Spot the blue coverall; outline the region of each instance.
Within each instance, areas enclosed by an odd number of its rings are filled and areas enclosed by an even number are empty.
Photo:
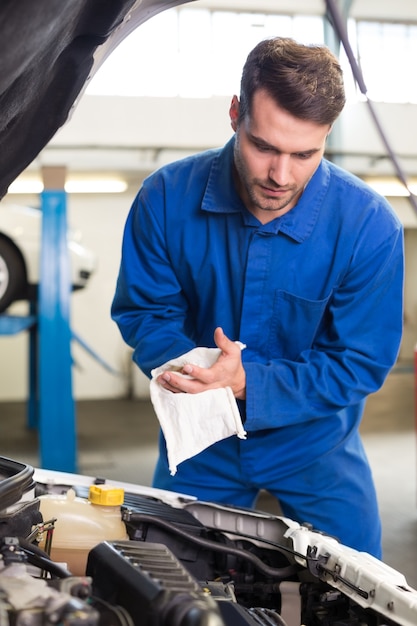
[[[213,347],[213,331],[219,325],[230,339],[242,341],[247,347],[241,352],[247,379],[246,402],[239,402],[248,440],[232,437],[217,443],[193,458],[180,464],[176,476],[170,476],[163,437],[153,483],[157,487],[193,495],[202,500],[252,507],[261,488],[278,497],[284,515],[338,537],[346,545],[381,556],[381,534],[379,514],[372,476],[358,431],[366,396],[379,389],[397,357],[402,333],[403,279],[403,228],[388,203],[357,178],[323,159],[294,209],[264,225],[247,210],[237,194],[232,180],[233,138],[220,150],[211,150],[164,167],[146,179],[133,204],[125,226],[121,265],[111,313],[125,341],[134,349],[133,359],[148,376],[153,368],[198,346]]]

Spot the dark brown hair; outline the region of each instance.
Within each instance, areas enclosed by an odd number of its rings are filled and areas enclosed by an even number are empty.
[[[239,121],[251,113],[251,108],[254,92],[263,89],[283,108],[295,117],[325,125],[333,123],[341,112],[345,103],[345,95],[342,71],[337,59],[326,46],[298,44],[294,39],[278,37],[262,41],[252,50],[248,56],[242,72],[241,84]]]

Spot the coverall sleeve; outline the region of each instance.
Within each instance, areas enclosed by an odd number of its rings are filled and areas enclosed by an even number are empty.
[[[187,304],[169,260],[166,244],[164,218],[160,198],[158,206],[148,201],[148,191],[142,187],[132,206],[125,225],[122,248],[122,255],[116,289],[111,309],[111,316],[118,326],[124,341],[134,349],[133,359],[144,373],[149,376],[152,369],[194,348],[195,344],[185,332]],[[162,193],[154,197],[163,198]]]
[[[352,405],[362,402],[366,396],[378,390],[397,359],[401,339],[403,318],[403,232],[400,224],[382,243],[372,246],[361,243],[343,280],[331,296],[311,347],[301,351],[297,359],[271,359],[268,363],[244,362],[247,377],[246,404],[246,427],[250,430],[273,428],[315,419],[324,418]],[[292,333],[291,324],[287,332]]]

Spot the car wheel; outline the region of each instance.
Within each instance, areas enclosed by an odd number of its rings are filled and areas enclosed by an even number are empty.
[[[4,312],[10,305],[14,301],[25,294],[26,290],[26,274],[23,260],[17,248],[10,242],[4,238],[0,238],[0,312]]]

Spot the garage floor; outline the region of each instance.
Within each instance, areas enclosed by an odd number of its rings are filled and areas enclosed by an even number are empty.
[[[417,495],[416,478],[417,474],[414,396],[414,375],[410,369],[404,368],[392,373],[381,390],[369,398],[363,422],[362,430],[364,441],[374,473],[380,504],[383,525],[384,561],[405,575],[409,584],[417,590]],[[83,474],[146,485],[150,485],[154,463],[156,459],[157,421],[149,401],[143,400],[106,400],[100,401],[82,401],[77,404],[78,438],[78,471]],[[37,432],[26,428],[26,403],[0,403],[0,424],[1,430],[0,455],[38,467],[38,451]],[[260,509],[275,512],[274,504],[266,493],[257,504]]]

